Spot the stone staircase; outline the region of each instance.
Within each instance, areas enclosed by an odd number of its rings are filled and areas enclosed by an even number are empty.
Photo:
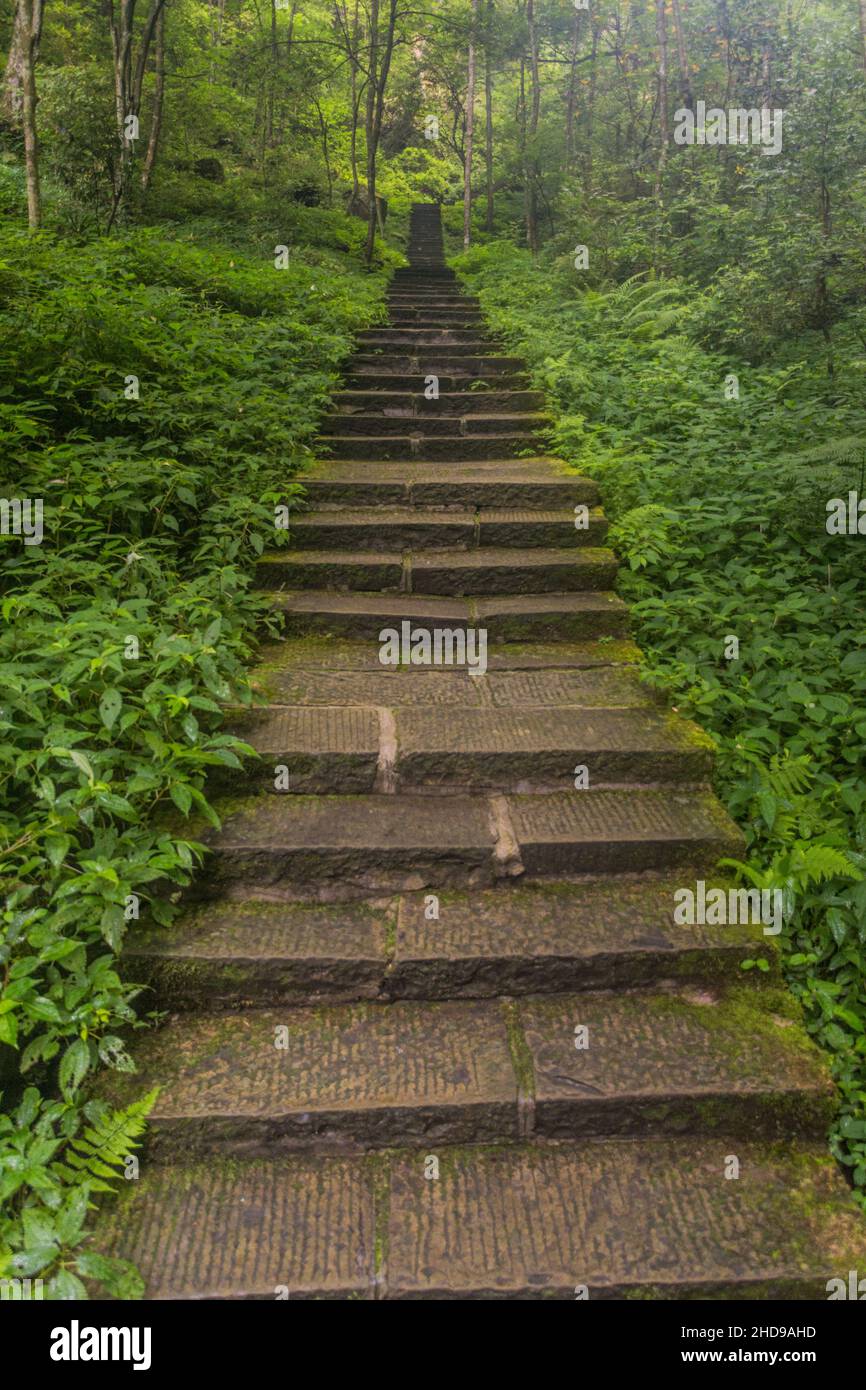
[[[161,1084],[141,1177],[101,1216],[101,1244],[138,1261],[154,1298],[826,1297],[825,1282],[864,1261],[864,1226],[825,1147],[834,1098],[824,1062],[808,1040],[760,926],[678,926],[673,915],[675,889],[712,877],[717,857],[741,849],[738,833],[709,789],[713,748],[704,733],[664,709],[639,683],[596,487],[538,449],[544,404],[517,359],[501,354],[443,260],[438,208],[414,208],[410,266],[393,277],[389,325],[365,331],[323,432],[321,461],[305,477],[309,508],[294,518],[292,547],[261,557],[260,579],[286,617],[286,639],[266,652],[256,680],[268,703],[238,725],[262,756],[226,797],[199,899],[173,931],[141,930],[128,943],[127,974],[151,984],[168,1021],[137,1044],[138,1075],[109,1091],[117,1101]],[[409,621],[411,639],[487,631],[486,666],[382,664],[380,632]],[[770,972],[742,974],[743,959],[768,956]]]

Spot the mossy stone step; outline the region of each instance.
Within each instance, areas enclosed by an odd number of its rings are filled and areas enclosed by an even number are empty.
[[[487,547],[458,550],[427,548],[414,552],[378,553],[371,550],[315,549],[285,549],[264,553],[257,562],[257,586],[264,589],[325,589],[349,591],[400,591],[420,594],[472,596],[557,593],[611,589],[616,579],[618,564],[612,552],[598,546],[561,549],[539,547],[523,550]]]
[[[161,1090],[152,1112],[148,1153],[162,1160],[220,1152],[267,1157],[297,1149],[376,1148],[437,1143],[474,1144],[515,1140],[698,1133],[733,1137],[800,1138],[823,1136],[834,1109],[834,1093],[821,1058],[802,1027],[789,993],[736,986],[725,992],[589,992],[508,1000],[406,1001],[184,1015],[138,1043],[139,1077],[113,1077],[104,1087],[113,1100],[122,1100],[160,1081]],[[577,1030],[585,1030],[586,1046],[576,1047]]]
[[[550,423],[549,417],[538,413],[483,415],[477,412],[464,416],[443,413],[412,416],[403,414],[391,415],[385,412],[360,413],[340,412],[326,418],[323,424],[323,437],[354,435],[369,437],[379,437],[390,434],[401,435],[416,433],[427,438],[460,438],[466,435],[511,434],[542,429]]]
[[[319,461],[301,476],[306,494],[312,505],[364,507],[412,506],[443,509],[564,508],[573,511],[576,505],[597,505],[599,495],[597,482],[571,472],[558,461],[536,458],[424,464],[355,461]]]
[[[635,783],[692,783],[709,780],[715,745],[699,728],[659,709],[584,709],[529,706],[521,709],[444,705],[401,708],[363,705],[348,700],[331,706],[279,705],[242,714],[233,721],[232,731],[256,749],[261,761],[248,763],[242,772],[223,771],[221,784],[275,791],[276,768],[287,768],[289,793],[345,793],[441,786],[470,789],[519,790],[530,787],[573,787],[575,765],[586,766],[592,785]]]
[[[730,1146],[721,1138],[688,1138],[580,1142],[547,1148],[523,1144],[482,1149],[450,1149],[434,1142],[428,1154],[415,1150],[384,1155],[209,1162],[171,1167],[149,1166],[99,1218],[95,1248],[137,1262],[146,1279],[148,1299],[556,1299],[573,1302],[584,1289],[590,1299],[825,1300],[828,1281],[862,1265],[863,1220],[824,1146],[800,1146],[737,1140],[738,1179],[728,1180]]]
[[[425,353],[423,362],[404,348],[397,352],[367,352],[355,354],[347,366],[347,378],[357,374],[381,377],[385,374],[400,374],[396,382],[396,389],[407,389],[418,378],[423,388],[429,385],[428,376],[432,374],[439,378],[440,392],[449,389],[464,390],[476,381],[480,383],[476,389],[483,390],[485,381],[506,390],[505,378],[519,376],[526,383],[524,359],[504,355],[487,349],[476,355],[449,349],[430,349]],[[461,380],[461,386],[445,387],[452,374]]]
[[[673,919],[678,878],[606,878],[580,884],[508,884],[481,892],[412,893],[358,902],[321,904],[249,898],[212,902],[190,909],[171,929],[138,927],[124,943],[123,967],[126,977],[153,990],[156,1006],[170,1010],[235,1008],[341,999],[448,999],[670,985],[735,983],[742,980],[742,961],[762,957],[769,969],[752,977],[758,985],[777,979],[776,951],[758,925],[682,926]]]
[[[446,461],[458,463],[470,460],[494,460],[527,456],[536,451],[538,441],[532,433],[510,433],[466,434],[438,437],[407,433],[403,435],[360,435],[342,434],[322,435],[318,441],[318,450],[337,460],[367,459],[375,461]]]
[[[548,510],[522,508],[446,509],[399,507],[386,508],[366,507],[330,508],[300,512],[290,520],[291,543],[295,548],[328,550],[399,551],[418,549],[449,549],[505,546],[517,548],[537,547],[600,546],[607,533],[607,522],[600,508],[588,509],[577,527],[575,513],[564,508]]]
[[[284,614],[288,634],[325,633],[365,637],[381,646],[380,632],[409,620],[413,631],[422,630],[481,628],[487,632],[489,641],[507,641],[559,639],[572,641],[625,636],[627,625],[627,608],[614,594],[603,591],[493,597],[474,600],[407,593],[361,593],[343,594],[322,590],[274,591],[271,602]]]
[[[437,416],[464,417],[471,414],[493,415],[498,413],[512,415],[522,412],[542,411],[545,403],[543,392],[530,390],[520,391],[495,390],[475,391],[444,391],[440,384],[438,397],[432,399],[426,396],[423,389],[416,391],[346,390],[335,393],[333,400],[341,413],[357,413],[368,414],[374,411],[401,418],[414,417],[422,421]]]
[[[188,829],[210,847],[209,886],[253,883],[311,895],[327,890],[333,897],[351,897],[427,886],[482,887],[504,877],[550,878],[584,874],[633,872],[695,866],[710,868],[723,856],[743,853],[742,837],[712,795],[700,789],[626,786],[540,794],[392,795],[282,795],[238,797],[216,806],[224,821],[220,831],[192,819]]]
[[[517,703],[560,703],[562,691],[579,692],[581,680],[601,681],[619,674],[627,675],[634,690],[642,696],[637,703],[663,699],[637,677],[640,652],[631,642],[609,639],[579,643],[553,642],[494,643],[488,647],[488,676],[467,678],[465,669],[420,668],[405,664],[395,668],[381,666],[378,645],[342,637],[316,635],[282,639],[262,646],[253,676],[257,690],[274,703],[302,703],[305,697],[287,698],[295,676],[302,680],[317,673],[365,673],[402,681],[400,691],[412,692],[421,677],[425,681],[442,680],[442,690],[459,675],[461,691],[468,687],[496,689]],[[554,682],[552,700],[545,692],[548,678]],[[576,703],[598,703],[593,697],[575,698]],[[411,694],[395,703],[415,703]],[[440,697],[430,694],[422,702],[435,702]],[[625,702],[618,697],[609,701],[613,706]],[[455,698],[443,693],[443,700]],[[601,686],[587,687],[600,692]],[[494,672],[503,674],[494,681]]]

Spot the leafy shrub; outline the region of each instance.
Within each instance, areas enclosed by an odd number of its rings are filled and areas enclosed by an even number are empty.
[[[745,833],[750,857],[741,872],[762,886],[782,889],[790,911],[782,939],[788,983],[802,1001],[813,1036],[828,1050],[842,1100],[832,1146],[866,1199],[866,634],[862,618],[863,538],[826,534],[826,500],[862,486],[862,447],[866,440],[866,370],[853,321],[836,329],[848,346],[832,379],[809,339],[788,346],[784,365],[752,366],[704,349],[684,331],[694,306],[678,282],[632,281],[606,289],[581,290],[572,270],[498,242],[471,251],[454,262],[507,342],[528,359],[535,379],[561,413],[551,438],[559,453],[602,481],[615,544],[624,561],[619,589],[630,602],[644,656],[643,676],[714,734],[720,745],[717,773],[720,793]],[[739,635],[739,660],[724,659],[726,635]],[[736,376],[739,398],[724,389]],[[703,302],[701,324],[713,314]]]
[[[252,699],[245,671],[256,625],[273,621],[250,587],[254,559],[274,538],[274,505],[302,490],[292,479],[309,454],[318,418],[355,330],[380,314],[383,280],[334,250],[296,248],[288,271],[274,269],[272,247],[255,256],[150,230],[108,240],[79,242],[0,229],[0,437],[5,461],[0,497],[42,499],[44,536],[40,546],[4,534],[0,645],[0,845],[6,894],[0,950],[0,1066],[12,1110],[0,1127],[0,1275],[41,1276],[49,1297],[80,1296],[84,1278],[127,1296],[140,1287],[132,1270],[86,1251],[85,1218],[91,1195],[108,1185],[143,1125],[146,1107],[113,1113],[84,1097],[98,1068],[132,1069],[123,1034],[143,1023],[135,1008],[140,991],[119,976],[116,961],[128,923],[143,911],[166,923],[201,854],[199,844],[166,826],[164,807],[217,821],[204,793],[206,773],[216,765],[236,767],[247,746],[223,731],[223,706]]]

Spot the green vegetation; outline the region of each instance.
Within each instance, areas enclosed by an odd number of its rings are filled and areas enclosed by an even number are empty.
[[[844,1100],[833,1144],[860,1189],[866,1189],[866,810],[866,631],[862,614],[862,537],[827,535],[825,502],[857,487],[859,471],[842,448],[819,461],[802,447],[807,439],[866,438],[866,358],[857,355],[855,323],[839,322],[840,365],[832,378],[823,369],[823,340],[806,336],[780,362],[758,366],[710,351],[699,341],[703,300],[684,279],[632,279],[608,290],[582,288],[573,268],[553,249],[536,260],[510,242],[475,248],[455,262],[507,343],[526,358],[559,414],[551,448],[603,483],[605,506],[614,523],[612,542],[626,562],[619,589],[631,603],[647,681],[669,693],[675,706],[717,736],[719,791],[748,838],[750,882],[784,891],[788,924],[783,936],[788,982],[804,1002],[813,1035],[830,1051]],[[724,384],[733,372],[739,379],[740,399],[727,399]],[[725,658],[727,636],[739,636],[739,658]]]
[[[285,272],[274,269],[272,243],[247,234],[248,253],[160,228],[77,244],[10,226],[0,237],[0,374],[7,387],[0,405],[5,460],[3,496],[44,498],[43,543],[26,547],[13,535],[3,536],[0,804],[6,886],[0,1038],[4,1063],[14,1047],[21,1076],[38,1081],[0,1131],[1,1192],[9,1214],[0,1227],[0,1273],[41,1277],[53,1296],[64,1297],[79,1274],[98,1278],[129,1295],[130,1275],[87,1254],[60,1256],[79,1241],[92,1175],[62,1156],[104,1118],[106,1108],[81,1101],[86,1080],[96,1067],[131,1068],[121,1031],[136,1024],[135,987],[120,979],[114,962],[128,922],[148,910],[159,922],[170,920],[175,908],[153,888],[186,884],[200,855],[197,843],[159,825],[158,813],[165,804],[215,820],[201,788],[215,763],[234,768],[245,746],[221,730],[223,702],[250,702],[245,663],[265,608],[248,590],[255,556],[274,541],[274,506],[299,489],[289,481],[309,455],[309,440],[355,330],[377,316],[383,281],[362,271],[357,256],[362,234],[339,214],[319,213],[324,242],[342,236],[346,251],[311,245],[299,248]],[[138,399],[126,397],[132,376],[138,378]],[[121,1134],[135,1109],[118,1117]]]

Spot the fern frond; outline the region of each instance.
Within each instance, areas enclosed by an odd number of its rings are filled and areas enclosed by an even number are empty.
[[[139,1145],[139,1140],[145,1129],[147,1116],[157,1099],[159,1088],[155,1088],[125,1109],[117,1110],[98,1104],[88,1107],[90,1124],[81,1134],[72,1139],[64,1156],[66,1163],[96,1191],[110,1191],[110,1181],[117,1178],[127,1159]]]
[[[796,870],[801,880],[810,883],[819,883],[838,877],[860,880],[864,877],[861,871],[846,854],[832,846],[799,843],[796,847]]]

